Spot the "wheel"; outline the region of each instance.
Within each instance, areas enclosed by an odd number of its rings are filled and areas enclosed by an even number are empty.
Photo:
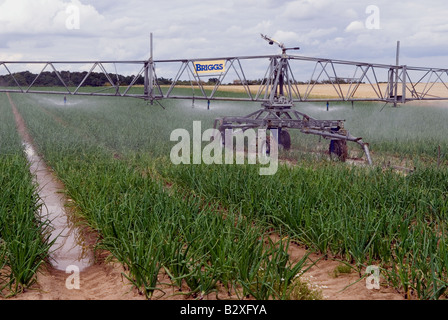
[[[331,140],[330,145],[330,157],[333,153],[334,154],[338,157],[340,161],[345,162],[347,158],[348,154],[348,151],[347,144],[346,140]]]
[[[259,153],[260,151],[262,155],[263,154],[269,155],[270,153],[270,148],[271,140],[269,136],[267,136],[265,140],[264,138],[261,143],[258,147],[259,149]]]
[[[266,138],[262,140],[260,145],[258,145],[259,151],[262,154],[270,155],[272,149],[273,150],[277,150],[278,153],[278,144],[276,141],[276,139],[267,134]]]
[[[291,146],[291,138],[289,132],[285,130],[281,130],[279,136],[279,144],[282,145],[285,150],[289,150]]]

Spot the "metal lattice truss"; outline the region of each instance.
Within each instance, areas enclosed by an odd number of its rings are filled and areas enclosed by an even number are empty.
[[[0,83],[0,92],[34,93],[76,95],[134,97],[152,101],[159,99],[185,99],[254,101],[261,102],[272,101],[275,94],[275,83],[282,86],[284,95],[290,102],[373,101],[396,103],[403,103],[416,100],[448,100],[448,69],[388,65],[306,57],[286,54],[280,55],[178,60],[116,61],[71,61],[66,62],[0,61],[0,76],[9,79],[8,84]],[[225,73],[200,75],[195,70],[194,63],[211,60],[225,60]],[[51,72],[57,76],[61,90],[52,90],[36,84],[45,72]],[[268,66],[267,70],[249,79],[246,76],[247,71],[244,65],[247,61],[257,61]],[[129,84],[121,85],[116,67],[136,69]],[[108,82],[108,87],[96,87],[89,85],[89,80],[95,72],[104,75]],[[159,70],[177,70],[173,77],[169,78],[170,84],[162,84],[156,74]],[[75,82],[67,76],[64,67],[73,70],[84,68],[83,77]],[[241,88],[239,97],[229,97],[222,94],[227,91],[228,84],[236,84]],[[18,78],[20,72],[26,71],[30,68],[41,70],[31,79]],[[214,76],[217,81],[211,86],[206,84],[204,80]],[[252,84],[254,79],[259,79],[257,85]],[[326,88],[324,93],[320,92],[324,84]]]
[[[351,135],[344,127],[344,120],[319,120],[294,110],[294,104],[299,102],[374,101],[397,104],[417,100],[448,100],[448,69],[419,67],[400,65],[391,65],[308,57],[286,54],[287,50],[299,48],[286,48],[281,44],[272,39],[262,35],[271,44],[276,43],[283,49],[280,55],[210,58],[204,59],[153,60],[151,36],[151,58],[144,61],[72,61],[64,62],[0,61],[0,92],[36,93],[49,94],[132,97],[144,99],[153,102],[162,99],[185,99],[237,101],[252,101],[261,103],[261,109],[246,116],[224,117],[215,120],[215,127],[221,131],[223,139],[227,130],[246,130],[256,128],[276,129],[278,133],[278,143],[288,150],[291,142],[288,129],[299,129],[302,133],[316,135],[330,140],[330,154],[335,154],[344,161],[347,156],[347,141],[354,142],[361,146],[365,152],[368,163],[372,164],[368,146],[362,139]],[[37,86],[49,71],[60,83],[58,89]],[[126,85],[121,84],[123,79],[117,70],[122,68],[135,70],[132,76],[128,77]],[[89,80],[99,74],[107,80],[108,86],[97,87]],[[66,70],[78,70],[83,69],[82,77],[75,79]],[[196,64],[207,64],[216,67],[210,72],[204,72]],[[29,74],[26,78],[23,72],[31,68],[40,70],[37,75]],[[236,89],[228,84],[234,84],[239,90],[238,94],[228,94],[228,88]],[[156,72],[164,75],[159,78]]]
[[[93,61],[41,62],[30,61],[18,62],[13,62],[0,62],[0,74],[3,78],[3,85],[0,85],[0,92],[32,93],[39,94],[87,95],[94,96],[104,96],[145,97],[145,93],[137,94],[130,91],[136,86],[137,81],[144,78],[145,67],[149,63],[146,61]],[[116,71],[118,66],[132,66],[132,69],[139,68],[139,71],[132,78],[131,82],[125,86],[121,86],[119,75]],[[57,84],[46,87],[38,84],[38,80],[42,79],[47,71],[51,73],[59,80]],[[107,79],[108,85],[105,87],[92,86],[90,80],[94,77],[94,73],[99,73]],[[64,69],[76,70],[83,75],[81,79],[76,79],[70,78],[70,72]],[[30,69],[41,70],[36,74],[32,74],[32,76],[25,79],[22,74]],[[60,90],[55,90],[56,86],[60,88]],[[111,72],[107,70],[116,70]]]

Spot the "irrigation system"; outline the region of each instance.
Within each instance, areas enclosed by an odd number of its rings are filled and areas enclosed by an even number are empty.
[[[346,102],[369,101],[390,103],[394,105],[411,101],[440,100],[448,100],[448,69],[399,65],[399,41],[397,45],[396,64],[392,65],[301,56],[288,53],[301,49],[297,47],[288,48],[281,43],[263,34],[260,36],[271,45],[279,45],[282,54],[272,55],[220,57],[192,59],[154,60],[153,55],[153,38],[151,33],[150,40],[150,59],[140,61],[0,61],[0,74],[11,78],[14,86],[0,87],[0,92],[70,95],[129,97],[144,99],[152,104],[162,99],[174,99],[240,101],[248,101],[261,103],[261,109],[246,116],[231,116],[215,119],[215,128],[220,130],[224,139],[225,129],[239,129],[243,131],[256,128],[277,129],[277,143],[287,149],[291,148],[291,140],[288,130],[296,129],[305,134],[312,134],[330,140],[330,154],[334,154],[344,162],[347,156],[347,141],[356,143],[364,150],[368,163],[372,164],[368,144],[358,137],[354,137],[344,127],[345,120],[319,120],[295,110],[295,104],[303,102],[324,102],[328,103],[339,101]],[[249,61],[261,61],[267,64],[267,68],[258,86],[251,86],[251,82],[246,76],[248,69],[242,66]],[[45,71],[54,72],[60,82],[61,90],[46,90],[37,86],[36,82]],[[119,75],[106,70],[117,70],[117,65],[132,65],[140,71],[133,75],[131,83],[125,86],[120,85]],[[87,82],[94,72],[103,73],[111,86],[96,91],[84,90]],[[62,70],[69,65],[74,68],[83,66],[87,71],[82,79],[75,86],[62,76]],[[219,95],[220,86],[224,86],[229,77],[243,89],[242,95],[237,97]],[[27,71],[31,66],[41,70],[30,83],[24,86],[17,78],[18,71]],[[166,71],[168,64],[171,69],[177,70],[169,85],[162,86],[156,73],[156,67]],[[323,83],[333,90],[333,98],[319,97],[315,90]],[[207,90],[202,77],[216,76],[212,90]],[[193,91],[175,90],[181,87],[185,89],[184,83],[180,84],[186,76]],[[368,88],[369,95],[360,94],[361,88]],[[143,86],[137,83],[143,79]]]

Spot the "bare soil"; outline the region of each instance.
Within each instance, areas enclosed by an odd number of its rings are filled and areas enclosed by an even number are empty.
[[[102,259],[80,273],[80,289],[69,289],[65,283],[70,280],[71,274],[49,267],[45,268],[37,277],[37,282],[29,289],[9,300],[146,300],[145,296],[138,292],[126,278],[124,268],[118,263],[108,263]],[[334,271],[342,263],[336,260],[327,259],[317,254],[310,254],[309,263],[316,263],[302,277],[308,284],[311,289],[321,291],[324,300],[404,300],[404,296],[388,285],[382,279],[380,289],[367,289],[366,279],[360,279],[358,272],[338,273]],[[183,294],[177,287],[166,285],[161,285],[163,291],[155,291],[152,300],[193,300],[198,297]],[[291,243],[289,252],[293,261],[302,257],[306,254],[307,250],[299,245]],[[237,299],[237,296],[230,296],[223,290],[218,295],[218,299]],[[161,271],[159,282],[168,283],[168,277]],[[208,301],[217,299],[216,293],[201,298]]]

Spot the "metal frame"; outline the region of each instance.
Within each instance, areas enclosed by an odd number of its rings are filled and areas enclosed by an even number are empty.
[[[360,145],[365,152],[368,163],[372,164],[367,143],[349,134],[343,125],[344,120],[318,120],[293,109],[295,103],[306,102],[328,102],[342,101],[349,102],[364,101],[383,102],[397,104],[417,100],[448,100],[448,69],[436,68],[414,67],[399,64],[398,56],[399,42],[397,49],[397,60],[395,65],[380,64],[300,56],[288,54],[286,50],[298,50],[299,48],[287,48],[281,43],[264,35],[261,37],[271,44],[275,43],[283,50],[280,55],[245,56],[193,59],[153,60],[153,41],[151,33],[150,42],[150,59],[142,61],[51,61],[44,62],[30,61],[0,61],[0,70],[6,70],[6,74],[11,76],[16,86],[10,88],[0,87],[0,92],[6,92],[95,96],[114,96],[144,99],[152,103],[161,99],[175,99],[239,101],[251,101],[261,103],[262,109],[243,117],[224,117],[215,120],[215,127],[221,130],[230,129],[246,129],[260,127],[283,130],[298,129],[303,133],[317,135],[333,141],[354,142]],[[201,76],[194,69],[194,62],[208,60],[226,60],[226,71],[215,75],[219,78],[212,90],[207,90],[201,80]],[[260,60],[269,61],[268,67],[256,92],[252,90],[242,65],[245,60]],[[73,90],[62,77],[59,67],[63,65],[89,65],[89,71]],[[220,89],[230,70],[234,72],[244,90],[245,96],[232,98],[219,96]],[[116,69],[117,64],[121,65],[125,64],[137,66],[140,71],[134,76],[130,84],[125,87],[121,87],[116,73],[116,79],[106,71],[111,65]],[[35,88],[36,81],[48,67],[57,75],[64,91],[49,91]],[[29,67],[29,65],[43,65],[41,71],[26,88],[22,87],[12,71],[12,67]],[[89,77],[98,68],[107,78],[112,86],[89,92],[82,91]],[[165,65],[178,65],[176,74],[169,87],[165,88],[160,85],[156,74],[156,66]],[[334,91],[335,99],[315,96],[315,89],[319,86],[318,81],[328,83]],[[306,64],[313,67],[311,75],[305,76],[306,90],[300,90],[298,76],[303,74],[304,67],[296,68],[295,63]],[[192,92],[188,94],[175,93],[182,76],[188,76]],[[362,84],[371,88],[371,96],[358,97],[357,92]],[[139,89],[142,93],[130,93],[140,76],[144,78],[144,87]],[[441,83],[446,90],[442,95],[437,95],[434,89],[435,83]],[[344,68],[344,72],[351,71],[353,77],[342,77],[339,68]],[[379,77],[381,73],[387,74],[386,78]]]
[[[4,71],[14,80],[15,86],[11,87],[0,87],[0,92],[15,92],[22,93],[133,97],[152,101],[160,99],[186,99],[265,102],[271,98],[269,94],[275,80],[272,75],[277,64],[281,64],[285,75],[284,90],[288,95],[288,99],[292,102],[335,102],[340,101],[347,102],[366,101],[394,103],[405,103],[411,101],[448,100],[448,69],[390,65],[386,65],[329,59],[314,58],[285,54],[277,55],[234,57],[224,57],[200,59],[155,60],[151,59],[143,61],[58,61],[48,62],[26,61],[0,61],[0,71]],[[202,60],[225,60],[227,65],[226,72],[218,75],[219,79],[211,91],[207,90],[200,80],[201,76],[194,71],[193,63]],[[257,59],[269,62],[267,71],[263,77],[264,81],[257,91],[252,90],[241,62]],[[70,88],[67,82],[61,76],[60,65],[86,65],[91,67],[83,80],[76,84],[74,89]],[[131,65],[138,66],[140,71],[134,76],[132,81],[127,87],[121,87],[117,79],[113,79],[106,70],[117,65]],[[79,90],[85,86],[88,77],[97,69],[107,77],[111,85],[110,92],[85,92]],[[235,72],[246,95],[240,98],[219,97],[220,88],[226,89],[224,83],[230,70]],[[64,91],[50,91],[35,87],[35,83],[44,71],[49,68],[55,72]],[[156,76],[155,66],[167,64],[172,65],[179,65],[177,73],[170,86],[164,91]],[[41,71],[26,87],[21,86],[11,70],[12,67],[22,67],[25,72],[30,65],[43,65]],[[334,91],[335,98],[315,97],[315,89],[319,86],[318,81],[328,83]],[[176,94],[175,89],[181,86],[177,83],[183,76],[189,76],[192,89],[190,94]],[[309,75],[302,75],[300,69],[294,68],[293,62],[307,63],[314,71]],[[135,83],[142,76],[145,81],[142,93],[130,93],[130,89],[136,87]],[[356,97],[357,92],[361,85],[368,86],[372,94],[366,97]],[[350,68],[353,73],[353,77],[343,77],[336,69],[342,66]],[[305,76],[306,91],[300,91],[297,75]],[[446,90],[443,95],[439,95],[434,91],[436,83],[440,83]],[[381,72],[389,74],[386,78],[377,76]],[[340,81],[345,80],[345,87]]]

